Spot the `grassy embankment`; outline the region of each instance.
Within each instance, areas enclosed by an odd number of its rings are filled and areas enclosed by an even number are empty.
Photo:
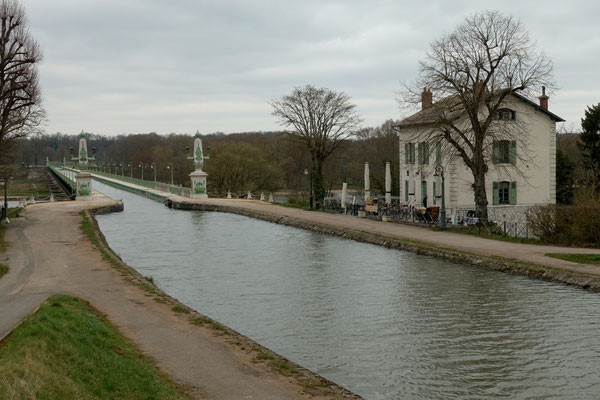
[[[12,174],[12,178],[7,187],[7,196],[11,198],[29,198],[32,196],[35,198],[46,198],[50,196],[48,184],[45,174],[44,168],[32,168],[14,167]]]
[[[108,320],[85,301],[65,295],[56,295],[47,300],[38,311],[30,316],[0,344],[0,399],[45,399],[49,400],[76,399],[180,399],[185,398],[167,378],[156,370],[153,364],[126,340]]]
[[[600,264],[600,254],[579,254],[557,253],[547,253],[546,256],[548,256],[564,260],[578,263],[589,264]]]

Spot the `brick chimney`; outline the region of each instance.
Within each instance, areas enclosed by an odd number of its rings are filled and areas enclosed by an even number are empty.
[[[432,93],[430,89],[424,88],[421,96],[422,98],[422,110],[424,110],[432,106]]]
[[[548,110],[548,101],[549,97],[546,95],[545,90],[546,89],[545,86],[542,86],[542,95],[538,97],[540,102],[540,107],[541,107],[546,110]]]

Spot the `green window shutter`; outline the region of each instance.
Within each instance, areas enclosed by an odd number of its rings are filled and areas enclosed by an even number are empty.
[[[441,141],[438,141],[436,144],[436,164],[439,165],[442,163],[441,145],[442,145]]]
[[[498,141],[494,141],[493,144],[493,163],[498,163],[498,162],[500,158],[500,144]]]
[[[427,183],[426,181],[422,181],[421,184],[422,188],[421,189],[422,193],[421,194],[421,204],[422,204],[425,197],[426,195],[427,197]]]
[[[415,163],[415,145],[414,143],[410,143],[410,163],[413,164]]]
[[[418,163],[419,165],[423,164],[423,144],[421,141],[418,145]]]
[[[516,181],[512,181],[510,185],[509,197],[509,201],[511,205],[516,205],[517,203],[517,183]]]
[[[433,205],[437,205],[437,194],[436,187],[436,183],[434,180],[433,185]]]
[[[511,164],[516,164],[516,140],[515,142],[514,140],[510,142],[509,159]]]
[[[494,181],[493,184],[493,205],[498,205],[499,203],[499,187],[498,182]]]
[[[429,164],[429,143],[425,142],[424,144],[423,142],[423,164]]]
[[[405,180],[405,201],[408,201],[409,197],[409,184],[408,180]]]
[[[410,145],[409,143],[405,143],[405,164],[410,164]]]

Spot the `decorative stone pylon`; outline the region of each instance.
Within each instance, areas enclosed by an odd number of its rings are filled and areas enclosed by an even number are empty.
[[[201,135],[198,130],[195,135],[193,152],[193,156],[187,158],[193,159],[195,170],[189,175],[191,180],[191,198],[207,198],[207,172],[202,171],[204,160],[208,160],[210,158],[203,155]]]
[[[78,157],[78,163],[81,165],[88,165],[88,155],[87,146],[86,135],[84,131],[82,130],[80,134],[79,146]]]
[[[76,187],[76,200],[81,201],[92,200],[92,177],[90,172],[85,171],[81,171],[75,175]]]
[[[95,161],[95,157],[89,157],[88,150],[87,146],[86,133],[82,130],[80,134],[79,144],[77,156],[72,158],[71,161],[75,161],[81,166],[87,166],[89,163],[89,161]],[[64,164],[64,159],[63,162]]]

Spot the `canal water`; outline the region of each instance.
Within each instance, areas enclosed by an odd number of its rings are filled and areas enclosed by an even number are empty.
[[[231,327],[290,359],[369,399],[597,399],[600,395],[600,295],[572,287],[539,281],[348,240],[226,213],[181,211],[169,209],[157,202],[94,182],[96,189],[113,198],[124,199],[124,212],[97,216],[99,224],[109,244],[126,262],[145,276],[151,276],[161,289],[193,308]]]

